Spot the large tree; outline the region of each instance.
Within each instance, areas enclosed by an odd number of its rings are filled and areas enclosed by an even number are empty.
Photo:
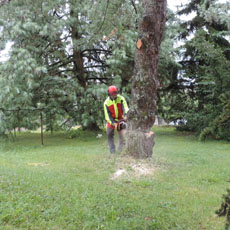
[[[165,27],[166,15],[166,0],[142,0],[144,11],[144,13],[138,29],[138,37],[136,54],[135,65],[135,71],[132,84],[132,94],[130,108],[128,115],[128,134],[127,153],[135,157],[143,158],[152,156],[154,141],[154,133],[150,131],[155,121],[157,94],[157,90],[159,86],[158,71],[158,66],[160,54],[160,47]]]
[[[86,128],[94,129],[103,124],[104,120],[102,105],[106,94],[107,84],[112,84],[115,80],[125,86],[129,80],[131,71],[119,71],[121,66],[124,70],[132,62],[134,42],[132,38],[136,32],[134,23],[136,16],[133,6],[127,1],[117,0],[112,2],[108,0],[98,1],[49,0],[45,1],[40,0],[35,1],[27,0],[23,1],[1,1],[0,8],[0,50],[4,48],[6,41],[12,41],[10,59],[0,66],[0,87],[1,91],[0,100],[1,107],[6,109],[19,108],[20,117],[32,117],[30,111],[22,112],[23,108],[37,109],[46,108],[44,117],[48,122],[47,126],[52,123],[49,118],[55,118],[54,113],[65,120],[70,119]],[[16,113],[4,112],[5,121],[17,121]],[[15,126],[17,122],[6,126],[9,128]],[[123,57],[120,62],[116,59]]]
[[[215,0],[193,0],[179,11],[179,14],[194,14],[193,18],[181,24],[180,37],[184,44],[180,49],[181,59],[178,63],[182,66],[177,77],[176,81],[171,81],[165,92],[166,98],[165,105],[170,105],[171,109],[169,111],[172,120],[180,120],[181,124],[179,128],[184,130],[195,131],[200,134],[200,138],[203,139],[210,134],[216,138],[222,138],[230,140],[230,134],[229,129],[230,125],[229,118],[229,111],[230,105],[229,100],[230,90],[229,65],[230,61],[229,42],[229,30],[230,26],[229,13],[229,4],[225,3],[219,3]]]

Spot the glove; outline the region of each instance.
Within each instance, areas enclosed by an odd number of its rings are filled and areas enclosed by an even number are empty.
[[[117,129],[118,125],[118,123],[114,123],[115,129]]]

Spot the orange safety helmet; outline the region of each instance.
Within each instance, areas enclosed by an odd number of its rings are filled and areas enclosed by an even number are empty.
[[[108,94],[111,95],[117,95],[118,93],[118,88],[115,86],[113,85],[109,87],[108,90]]]

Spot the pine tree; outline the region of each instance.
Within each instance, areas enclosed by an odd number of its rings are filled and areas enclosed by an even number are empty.
[[[104,119],[102,105],[104,99],[106,95],[106,84],[109,84],[119,78],[123,78],[129,80],[130,76],[122,76],[123,72],[115,73],[110,67],[112,64],[107,61],[115,52],[116,46],[127,44],[127,49],[131,50],[130,46],[132,33],[123,35],[123,31],[133,26],[132,18],[137,17],[133,12],[133,7],[123,1],[119,0],[111,2],[106,0],[102,1],[78,1],[52,0],[46,2],[39,0],[35,2],[30,0],[21,2],[15,1],[3,1],[0,7],[2,30],[2,47],[4,47],[4,41],[10,41],[13,43],[9,61],[5,62],[2,68],[3,87],[8,85],[10,92],[2,90],[2,100],[4,100],[4,108],[25,108],[38,109],[47,108],[42,111],[46,114],[48,124],[52,123],[47,117],[55,118],[55,114],[63,116],[69,116],[74,122],[79,124],[86,128],[96,129],[103,124]],[[117,55],[126,59],[128,52],[117,52]],[[110,35],[113,30],[117,31],[114,34]],[[131,61],[127,58],[127,64],[123,68]]]
[[[181,66],[174,89],[178,88],[180,93],[175,98],[176,101],[180,101],[179,106],[173,106],[172,114],[175,115],[174,120],[179,119],[182,121],[181,129],[196,131],[201,134],[201,139],[210,134],[217,138],[222,138],[229,139],[227,119],[220,119],[222,117],[226,117],[226,113],[224,107],[223,100],[229,92],[229,42],[226,36],[229,34],[229,19],[228,14],[229,4],[220,4],[215,1],[211,1],[193,0],[186,7],[179,12],[179,14],[188,14],[192,12],[196,13],[194,18],[181,24],[180,38],[184,41],[181,54],[182,59],[179,63]],[[225,131],[217,131],[222,129],[226,127]],[[222,124],[218,123],[219,120],[223,120]]]
[[[154,133],[150,131],[154,123],[155,119],[157,92],[159,85],[159,80],[157,75],[157,71],[160,54],[160,47],[164,30],[166,18],[166,1],[158,0],[152,2],[147,0],[142,1],[144,13],[138,29],[138,37],[135,64],[135,72],[132,84],[132,95],[130,109],[128,116],[128,137],[127,152],[135,157],[143,158],[152,156],[152,151],[154,143]]]

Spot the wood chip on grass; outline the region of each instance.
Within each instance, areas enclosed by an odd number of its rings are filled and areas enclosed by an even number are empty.
[[[41,166],[48,166],[50,164],[46,163],[28,163],[29,166],[36,166],[34,167]]]

